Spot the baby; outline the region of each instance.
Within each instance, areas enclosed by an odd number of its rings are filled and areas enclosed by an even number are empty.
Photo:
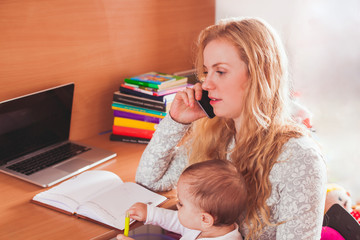
[[[145,224],[149,224],[161,226],[164,229],[180,234],[183,240],[200,239],[210,238],[213,239],[243,239],[238,230],[238,226],[236,222],[245,208],[247,193],[245,182],[242,176],[231,162],[226,160],[209,160],[191,165],[182,172],[177,185],[177,194],[178,198],[177,205],[178,211],[155,207],[141,203],[134,204],[128,211],[131,218],[140,221],[145,221]],[[129,239],[120,234],[116,239]]]

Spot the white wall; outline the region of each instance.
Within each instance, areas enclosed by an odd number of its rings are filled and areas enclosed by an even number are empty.
[[[313,114],[313,123],[327,159],[328,171],[328,181],[340,184],[347,188],[352,196],[352,200],[360,203],[360,55],[360,0],[291,0],[274,0],[270,1],[264,0],[216,0],[216,19],[240,16],[254,16],[263,18],[273,26],[280,34],[286,47],[291,67],[292,78],[294,82],[295,90],[301,92],[300,102],[306,105]]]

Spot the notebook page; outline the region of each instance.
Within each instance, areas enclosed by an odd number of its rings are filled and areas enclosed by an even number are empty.
[[[122,181],[117,175],[109,171],[95,170],[86,171],[46,191],[40,193],[35,196],[32,200],[38,201],[69,212],[73,213],[79,204],[105,191],[118,183],[122,183]]]
[[[102,194],[95,197],[82,205],[76,210],[77,214],[93,219],[119,229],[123,230],[125,222],[125,214],[128,209],[136,202],[140,202],[148,204],[152,204],[156,206],[165,201],[167,198],[159,194],[153,192],[135,183],[129,182],[125,182],[127,183],[120,184],[114,188]]]

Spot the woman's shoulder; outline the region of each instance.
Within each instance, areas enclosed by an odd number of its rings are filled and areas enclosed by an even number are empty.
[[[322,157],[320,146],[314,138],[310,135],[302,135],[304,136],[291,138],[283,145],[281,155],[299,155],[307,153],[311,153],[314,155],[318,155]]]
[[[301,171],[299,172],[316,171],[322,172],[326,169],[325,165],[325,161],[320,148],[317,142],[310,136],[305,135],[297,138],[292,138],[287,141],[283,146],[282,151],[279,156],[273,168],[274,172],[282,171],[282,173],[286,172]]]

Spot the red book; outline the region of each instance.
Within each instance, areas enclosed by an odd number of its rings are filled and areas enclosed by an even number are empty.
[[[117,135],[121,135],[135,137],[149,139],[151,139],[154,132],[155,132],[154,130],[150,130],[134,128],[119,126],[117,126],[113,125],[113,134]]]

